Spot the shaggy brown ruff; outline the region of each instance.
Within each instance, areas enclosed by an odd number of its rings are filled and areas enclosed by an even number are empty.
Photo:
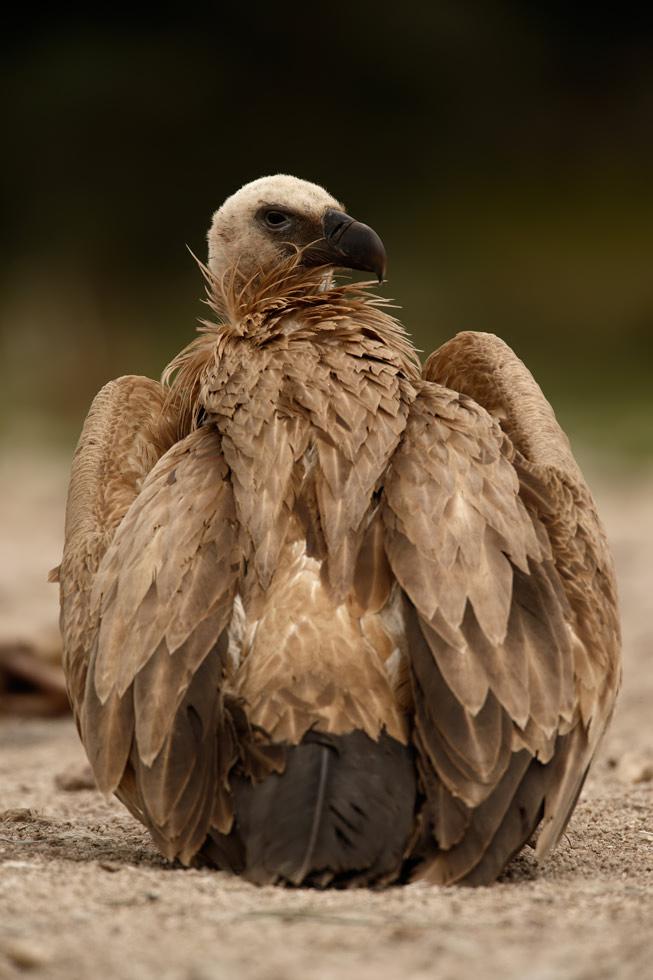
[[[295,249],[286,260],[267,273],[262,270],[245,281],[234,266],[218,279],[203,262],[193,255],[205,281],[206,289],[205,303],[215,315],[216,322],[205,319],[199,321],[198,336],[176,355],[162,372],[161,383],[170,390],[165,403],[173,406],[180,420],[180,438],[193,429],[197,421],[201,389],[208,373],[215,371],[225,342],[228,338],[246,337],[260,346],[280,333],[282,319],[295,314],[301,316],[306,328],[320,331],[323,322],[342,323],[345,331],[367,332],[399,356],[406,376],[418,379],[421,368],[418,354],[402,324],[386,311],[393,309],[392,300],[370,293],[377,283],[370,281],[324,285],[331,272],[328,268],[306,268],[301,265],[302,249]]]

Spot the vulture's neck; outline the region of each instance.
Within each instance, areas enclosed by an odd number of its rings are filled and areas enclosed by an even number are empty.
[[[251,345],[252,351],[277,341],[289,347],[294,340],[319,342],[324,333],[323,324],[337,325],[337,334],[344,338],[356,337],[381,343],[387,351],[387,357],[408,380],[415,381],[420,377],[419,357],[401,323],[387,312],[391,301],[370,293],[373,282],[335,284],[330,271],[303,268],[299,263],[297,254],[270,272],[262,272],[245,282],[234,268],[219,278],[199,262],[206,283],[206,303],[216,316],[217,322],[201,319],[198,336],[172,360],[163,373],[163,383],[170,388],[170,401],[178,401],[184,429],[188,431],[197,415],[197,400],[200,388],[208,373],[215,371],[228,344],[241,342]]]

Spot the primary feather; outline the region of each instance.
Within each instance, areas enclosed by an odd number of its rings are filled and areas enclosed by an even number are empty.
[[[210,267],[202,267],[216,323],[203,323],[199,337],[172,361],[161,387],[148,379],[122,378],[103,388],[91,408],[74,460],[60,581],[67,678],[80,732],[101,788],[116,793],[149,828],[162,853],[188,863],[198,856],[260,882],[375,884],[415,876],[439,883],[493,881],[541,822],[537,853],[544,855],[564,829],[613,706],[619,682],[619,631],[612,563],[591,496],[547,402],[521,362],[497,337],[462,333],[430,357],[423,372],[404,330],[366,285],[333,285],[332,266],[379,267],[380,242],[371,230],[347,217],[325,191],[292,178],[278,176],[251,184],[217,211],[210,235]],[[284,239],[274,229],[285,214]]]

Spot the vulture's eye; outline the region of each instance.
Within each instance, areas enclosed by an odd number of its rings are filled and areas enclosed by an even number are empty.
[[[264,213],[264,221],[267,226],[276,230],[284,229],[290,226],[291,222],[291,216],[288,214],[279,210],[270,209]]]

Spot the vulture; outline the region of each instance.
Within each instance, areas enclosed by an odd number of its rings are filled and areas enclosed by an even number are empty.
[[[226,200],[213,217],[203,273],[212,314],[164,372],[162,382],[128,375],[106,383],[92,403],[72,463],[59,582],[65,671],[73,713],[99,788],[123,801],[168,859],[222,869],[259,884],[376,888],[406,882],[489,884],[526,843],[543,859],[563,833],[612,710],[620,681],[619,624],[613,564],[593,499],[549,403],[522,362],[502,340],[489,333],[461,332],[421,362],[405,331],[371,283],[334,277],[356,269],[384,280],[386,257],[381,238],[318,185],[278,174],[249,183]]]

